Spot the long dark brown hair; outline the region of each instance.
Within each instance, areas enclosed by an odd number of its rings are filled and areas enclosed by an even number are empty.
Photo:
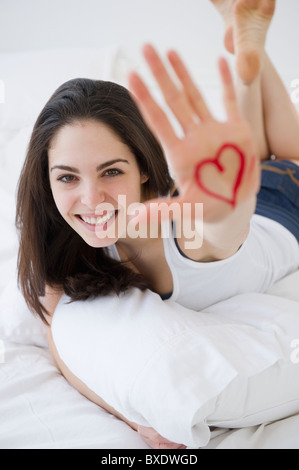
[[[84,300],[91,297],[113,293],[118,295],[130,287],[137,287],[143,290],[150,287],[146,279],[140,275],[135,273],[124,264],[107,257],[103,249],[91,247],[71,228],[59,213],[53,198],[49,180],[48,161],[48,152],[52,139],[62,127],[83,120],[96,120],[106,125],[115,132],[130,149],[135,156],[140,172],[148,176],[148,180],[142,185],[145,199],[169,193],[173,183],[162,148],[143,120],[142,116],[130,94],[124,87],[111,82],[86,79],[73,79],[60,86],[54,93],[41,112],[34,126],[18,185],[16,219],[16,226],[19,233],[18,280],[25,299],[31,311],[39,315],[45,323],[47,312],[42,303],[40,297],[45,295],[46,285],[62,289],[73,300]]]

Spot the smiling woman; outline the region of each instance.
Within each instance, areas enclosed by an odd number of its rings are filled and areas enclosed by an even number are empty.
[[[84,79],[74,79],[64,84],[55,92],[41,112],[35,124],[29,145],[27,155],[19,182],[16,221],[20,234],[20,243],[18,263],[19,282],[30,309],[46,321],[46,315],[51,313],[41,298],[49,288],[66,293],[74,300],[84,299],[113,292],[117,294],[133,286],[143,289],[150,286],[150,282],[123,262],[112,259],[102,248],[108,243],[95,235],[94,221],[101,222],[103,230],[113,223],[114,214],[119,217],[121,209],[117,204],[117,194],[124,194],[132,202],[168,194],[173,184],[162,149],[145,123],[137,107],[126,89],[114,83]],[[108,204],[116,212],[104,214]]]

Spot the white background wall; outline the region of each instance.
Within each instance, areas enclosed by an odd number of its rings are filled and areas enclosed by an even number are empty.
[[[162,51],[169,47],[174,47],[183,53],[188,62],[200,61],[201,68],[215,67],[215,62],[218,55],[223,53],[222,39],[223,35],[223,24],[209,0],[0,0],[0,52],[34,49],[85,46],[98,48],[107,45],[120,44],[128,50],[133,57],[139,57],[140,46],[147,41],[153,42]],[[299,68],[299,0],[277,0],[277,10],[268,39],[268,49],[275,64],[285,73],[292,73]]]

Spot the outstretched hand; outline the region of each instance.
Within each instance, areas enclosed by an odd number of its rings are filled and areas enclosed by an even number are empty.
[[[183,137],[177,136],[166,114],[153,98],[139,75],[133,72],[129,77],[130,87],[144,116],[153,132],[157,135],[165,149],[167,157],[174,173],[179,195],[175,200],[181,205],[185,203],[204,203],[204,217],[207,222],[220,221],[232,212],[236,206],[258,192],[260,180],[259,166],[253,137],[250,129],[244,118],[240,114],[231,73],[225,59],[219,59],[219,68],[223,89],[223,100],[227,115],[226,122],[217,121],[213,116],[185,66],[176,52],[172,51],[168,52],[168,59],[180,83],[180,88],[174,83],[162,61],[153,47],[147,44],[143,49],[144,56],[157,82],[167,104],[183,129]],[[152,202],[163,202],[161,199],[147,203],[149,208]],[[172,199],[163,199],[167,204],[171,204]]]

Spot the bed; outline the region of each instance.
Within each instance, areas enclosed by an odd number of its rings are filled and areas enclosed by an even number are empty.
[[[34,120],[45,101],[59,84],[70,78],[81,76],[114,80],[125,85],[126,71],[133,65],[118,46],[99,49],[67,49],[1,54],[0,59],[2,74],[2,96],[0,100],[0,192],[1,198],[0,215],[1,219],[0,250],[0,449],[78,449],[149,449],[146,443],[129,426],[100,408],[78,393],[64,378],[57,369],[48,350],[45,326],[29,312],[17,287],[16,274],[17,247],[18,243],[14,227],[15,201],[15,189]],[[201,449],[299,449],[299,404],[292,411],[279,419],[269,420],[264,424],[250,425],[233,429],[221,426],[212,427],[209,442]],[[278,298],[281,306],[284,300],[292,302],[293,314],[299,306],[299,270],[277,283],[267,294],[272,300]],[[216,107],[221,95],[215,83],[207,79],[203,87],[211,103]],[[299,345],[299,341],[295,335],[290,346],[290,355]]]

